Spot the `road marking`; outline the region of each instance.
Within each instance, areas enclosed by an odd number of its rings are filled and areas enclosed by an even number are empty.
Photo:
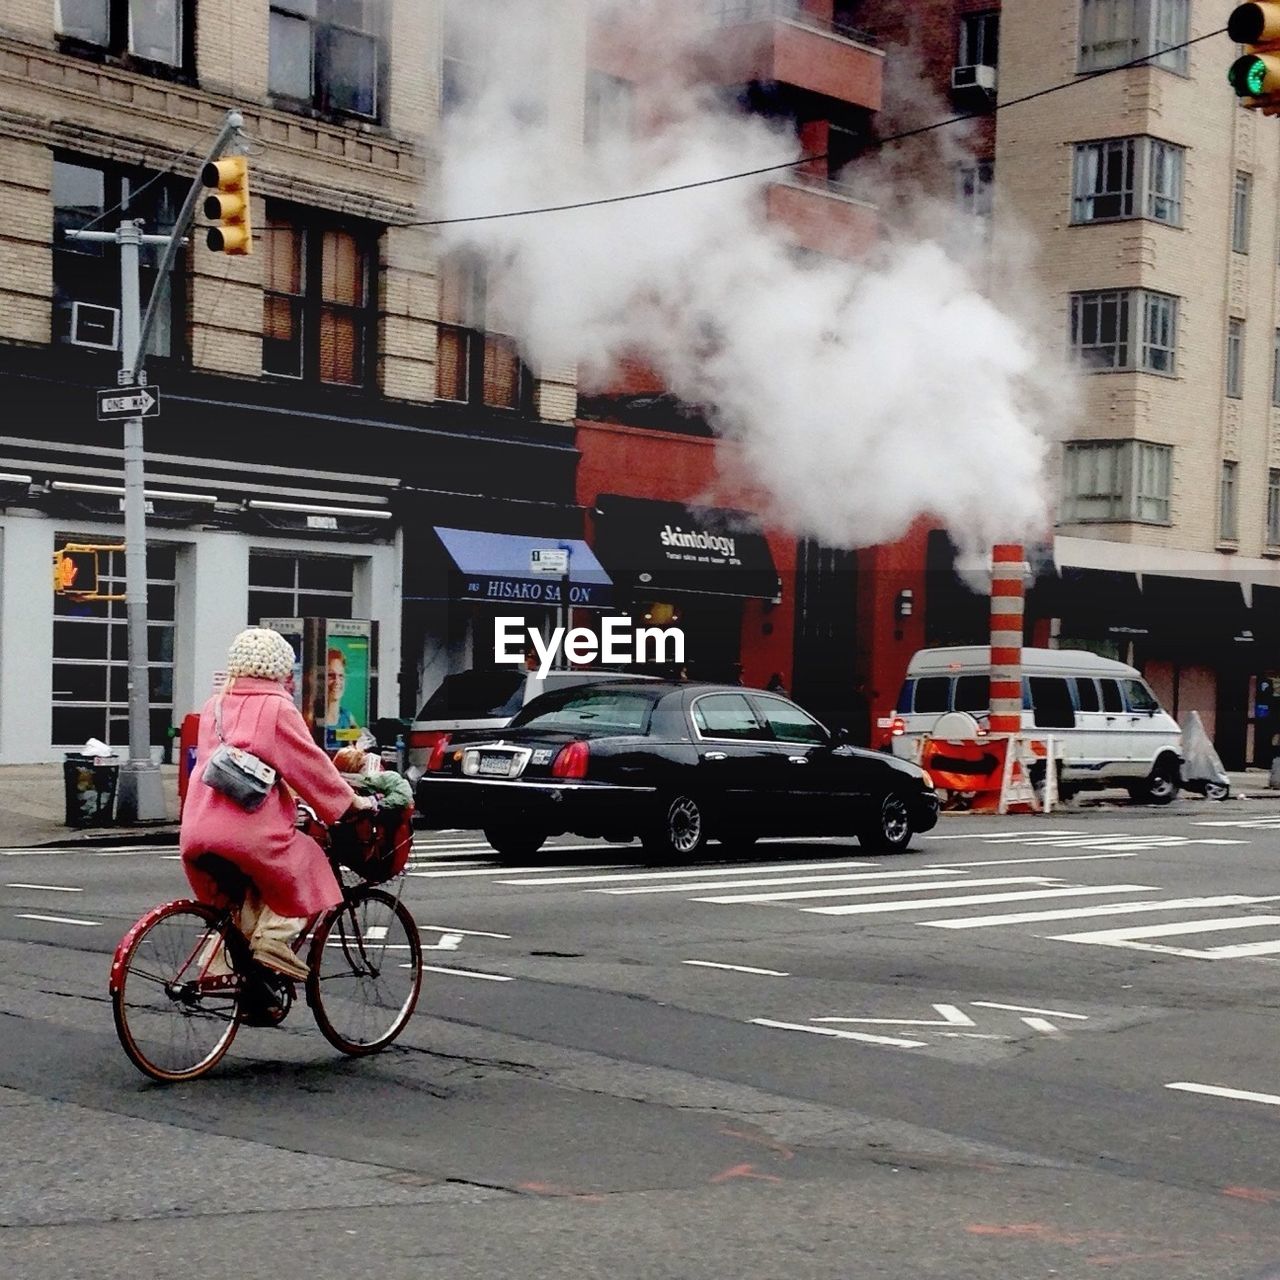
[[[424,971],[428,971],[450,975],[499,982],[506,982],[513,981],[512,977],[446,967],[427,964],[420,966]]]
[[[758,871],[780,873],[831,870],[876,866],[873,862],[858,860],[854,861],[831,861],[773,865],[760,864],[719,867],[704,867],[671,871],[621,872],[571,876],[553,879],[503,880],[498,883],[517,885],[540,884],[570,885],[643,880],[668,880],[685,879],[715,875],[742,875]]]
[[[475,876],[491,876],[503,874],[509,870],[501,866],[488,866],[475,868],[430,870],[410,870],[405,873],[409,876],[416,878],[449,878]],[[576,863],[567,865],[549,867],[541,869],[546,872],[557,872],[581,869]],[[516,883],[540,884],[538,879]],[[504,880],[497,883],[512,883]]]
[[[1220,931],[1233,928],[1255,928],[1280,924],[1280,916],[1238,916],[1199,921],[1186,921],[1139,927],[1087,932],[1056,936],[1051,940],[1058,940],[1101,945],[1127,945],[1141,939]]]
[[[1133,854],[1129,852],[1110,852],[1108,853],[1055,855],[1001,859],[932,864],[936,871],[945,867],[954,866],[964,868],[1032,864],[1040,864],[1132,858]]]
[[[931,899],[917,902],[906,902],[847,904],[823,907],[806,907],[800,909],[812,913],[839,915],[864,914],[903,911],[932,910],[944,906],[978,905],[996,902],[1058,897],[1081,896],[1106,893],[1145,892],[1156,891],[1154,886],[1121,884],[1092,887],[1073,887]]]
[[[1050,837],[1083,834],[1079,829],[1025,829],[988,833],[970,832],[927,835],[924,839],[930,841],[973,839],[994,842],[1005,840],[1016,841],[1028,838],[1028,834]]]
[[[942,1015],[940,1019],[931,1020],[833,1016],[814,1018],[812,1022],[822,1024],[833,1023],[844,1024],[848,1023],[932,1027],[961,1026],[972,1027],[976,1025],[975,1021],[954,1005],[946,1004],[933,1004],[933,1008]]]
[[[932,868],[901,871],[779,877],[724,881],[712,880],[700,883],[692,883],[631,886],[620,888],[592,888],[587,892],[621,895],[712,891],[716,890],[809,883],[874,881],[932,876],[940,873]],[[956,869],[943,874],[963,875],[962,871]],[[902,889],[914,889],[922,886],[902,885]]]
[[[919,922],[927,927],[956,930],[1038,922],[1061,919],[1083,918],[1107,915],[1159,911],[1238,906],[1277,900],[1275,896],[1267,897],[1254,897],[1243,895],[1222,895],[1217,897],[1135,901],[1092,906],[1020,912]]]
[[[422,944],[422,950],[444,950],[453,951],[457,950],[462,940],[461,934],[446,931],[435,944]]]
[[[423,924],[418,926],[421,931],[430,931],[467,936],[487,937],[491,938],[509,940],[511,935],[489,932]]]
[[[1020,1020],[1032,1029],[1058,1039],[1067,1039],[1066,1034],[1045,1019],[1037,1017],[1026,1016]]]
[[[790,976],[788,973],[769,969],[720,963],[700,960],[685,960],[681,963],[685,965],[732,971],[765,976],[777,976],[781,977]]]
[[[1272,816],[1238,820],[1196,820],[1192,825],[1214,827],[1227,827],[1247,829],[1275,829],[1280,828],[1280,814]]]
[[[16,918],[35,921],[84,926],[98,926],[100,922],[86,919],[27,913],[15,913]]]
[[[1088,1015],[1030,1007],[1017,1006],[989,1001],[972,1001],[971,1004],[978,1007],[1063,1018],[1074,1020],[1088,1020]]]
[[[1192,1082],[1173,1082],[1165,1085],[1168,1089],[1238,1100],[1257,1102],[1280,1107],[1280,1096],[1276,1095],[1242,1090],[1220,1086],[1200,1084]]]
[[[1048,885],[1054,883],[1053,877],[1020,876],[984,878],[962,881],[927,881],[922,883],[860,886],[850,885],[826,889],[724,895],[697,898],[696,901],[724,904],[778,902],[827,897],[855,896],[928,891],[939,889],[952,889],[961,887],[1018,884]],[[934,901],[963,901],[963,899],[943,899]]]
[[[916,1048],[927,1047],[926,1042],[843,1030],[833,1027],[792,1023],[760,1018],[750,1020],[752,1024],[765,1027],[797,1031],[837,1038],[903,1048]]]
[[[84,891],[79,887],[74,887],[57,885],[22,883],[8,883],[5,887],[12,889],[37,890],[45,891],[77,893]]]

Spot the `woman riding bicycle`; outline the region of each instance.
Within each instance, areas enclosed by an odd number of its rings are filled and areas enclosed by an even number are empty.
[[[184,868],[197,899],[220,909],[241,904],[239,922],[256,960],[276,973],[303,981],[309,972],[290,946],[314,917],[343,900],[340,888],[325,853],[312,838],[296,828],[295,791],[330,825],[352,809],[375,808],[375,800],[357,795],[314,740],[291,695],[295,657],[289,642],[273,629],[249,628],[237,635],[228,652],[226,688],[207,702],[200,717],[196,764],[191,773],[181,821],[180,846]],[[254,754],[277,771],[277,779],[262,805],[249,812],[232,797],[208,785],[202,777],[207,761],[224,742]]]

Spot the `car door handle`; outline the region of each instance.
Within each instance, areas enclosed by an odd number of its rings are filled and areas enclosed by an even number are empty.
[[[704,754],[704,759],[710,761],[722,761],[727,759],[727,753],[716,751],[709,751]]]
[[[810,763],[808,757],[804,756],[788,756],[789,763],[802,765]]]

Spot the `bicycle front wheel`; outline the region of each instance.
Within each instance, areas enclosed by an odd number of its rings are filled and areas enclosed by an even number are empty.
[[[346,902],[329,913],[317,927],[310,950],[306,993],[319,1029],[335,1048],[354,1057],[374,1053],[390,1044],[406,1026],[416,1006],[422,979],[421,942],[417,926],[407,908],[388,892],[364,886],[351,892]]]
[[[225,947],[227,923],[225,914],[203,904],[185,901],[167,904],[140,920],[119,948],[112,968],[111,991],[113,1014],[118,1036],[127,1056],[145,1075],[165,1083],[194,1079],[210,1070],[226,1053],[240,1025],[239,979],[231,973]]]

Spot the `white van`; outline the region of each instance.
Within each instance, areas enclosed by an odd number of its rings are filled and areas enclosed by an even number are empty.
[[[1064,796],[1083,788],[1125,787],[1134,798],[1162,804],[1174,799],[1181,785],[1182,746],[1179,725],[1161,706],[1136,668],[1083,651],[1023,649],[1023,732],[1037,731],[1053,737],[1060,764],[1060,785]],[[950,711],[969,712],[985,730],[988,715],[990,651],[985,645],[922,650],[914,654],[888,726],[892,753],[915,760],[921,738],[930,733],[941,716]]]

